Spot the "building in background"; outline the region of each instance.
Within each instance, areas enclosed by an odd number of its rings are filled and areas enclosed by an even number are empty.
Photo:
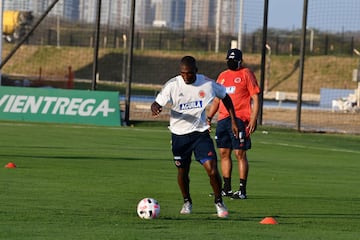
[[[216,0],[205,0],[201,1],[195,0],[186,0],[184,27],[187,30],[193,29],[194,30],[204,30],[213,29],[215,26],[215,17],[216,17],[214,13],[216,12]]]
[[[31,1],[27,0],[4,0],[3,3],[4,4],[3,6],[5,10],[11,10],[26,11],[30,11],[32,3],[34,0]]]
[[[185,0],[153,0],[152,3],[154,14],[153,26],[156,27],[167,27],[173,29],[181,29],[184,27],[185,11]]]
[[[164,27],[176,30],[180,29],[193,30],[211,30],[215,29],[217,0],[136,0],[135,23],[137,28],[141,29],[149,27]],[[51,16],[59,16],[64,19],[73,21],[74,20],[89,23],[93,23],[96,18],[96,9],[98,0],[60,0],[49,14]],[[130,17],[131,7],[131,0],[103,0],[101,8],[101,24],[113,27],[122,26],[128,26]],[[221,32],[226,33],[233,33],[237,31],[239,19],[238,12],[239,0],[221,0]],[[41,15],[54,0],[4,0],[4,10],[11,10],[32,11],[34,15]]]
[[[237,32],[238,28],[239,20],[239,0],[222,0],[220,24],[222,33],[231,34]]]

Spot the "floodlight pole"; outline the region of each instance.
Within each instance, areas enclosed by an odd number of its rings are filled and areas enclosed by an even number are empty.
[[[135,18],[135,6],[136,2],[137,1],[133,0],[131,2],[131,8],[130,25],[129,44],[127,64],[127,72],[126,70],[127,78],[126,92],[125,107],[125,124],[129,124],[130,114],[130,104],[131,92],[132,72],[133,56],[134,38]]]
[[[304,0],[303,12],[302,27],[302,35],[300,53],[299,75],[298,84],[297,108],[296,119],[296,127],[298,131],[301,131],[301,115],[302,97],[303,83],[304,67],[306,44],[307,15],[308,5],[308,0]]]
[[[94,55],[93,66],[92,87],[91,89],[94,90],[96,90],[96,86],[98,77],[98,61],[99,43],[100,28],[101,12],[101,0],[97,0],[97,13],[96,18],[95,37]]]

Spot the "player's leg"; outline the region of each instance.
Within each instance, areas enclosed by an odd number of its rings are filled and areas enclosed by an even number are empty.
[[[225,205],[222,199],[221,188],[221,179],[217,166],[217,160],[215,159],[210,159],[212,160],[207,160],[202,164],[206,171],[209,177],[210,181],[210,185],[211,185],[214,192],[214,201],[217,212],[217,216],[221,218],[226,218],[228,215],[228,210]]]
[[[251,148],[251,140],[249,134],[247,134],[246,130],[246,125],[247,124],[243,123],[244,128],[239,134],[239,136],[240,146],[235,149],[234,150],[235,155],[238,163],[239,179],[240,181],[239,186],[239,190],[235,192],[233,196],[232,195],[232,199],[246,199],[247,197],[246,189],[249,169],[249,165],[246,151]]]
[[[239,184],[239,190],[235,192],[233,196],[231,197],[234,199],[246,199],[247,197],[246,191],[247,181],[248,176],[249,166],[246,153],[246,150],[239,150],[239,149],[234,151],[236,157],[238,162],[238,167],[240,183]]]
[[[230,118],[226,118],[219,121],[216,129],[216,134],[215,138],[217,147],[219,150],[221,169],[222,174],[224,182],[224,185],[222,189],[222,195],[225,196],[232,196],[231,179],[232,170],[231,147],[232,147],[231,142],[230,134],[232,134],[233,135],[231,127],[228,127],[232,125],[231,124]],[[228,132],[230,131],[231,133]]]
[[[184,201],[184,203],[182,208],[180,211],[181,214],[190,214],[192,210],[192,200],[190,196],[190,177],[189,179],[190,163],[188,166],[184,167],[178,167],[178,174],[177,178],[179,187],[181,191]]]
[[[220,161],[221,165],[221,172],[223,177],[224,183],[222,190],[222,195],[225,196],[232,196],[231,178],[232,172],[232,165],[231,152],[232,152],[230,148],[219,148]]]
[[[213,190],[214,194],[214,199],[215,205],[217,212],[218,217],[224,218],[228,216],[228,212],[223,202],[221,192],[221,179],[220,174],[218,170],[217,163],[217,158],[215,149],[214,144],[208,132],[200,133],[196,141],[194,141],[194,152],[196,160],[201,163],[206,171],[210,181],[210,184]]]
[[[178,173],[177,178],[179,187],[181,191],[184,201],[187,200],[189,201],[190,199],[190,182],[189,173],[190,167],[188,166],[184,167],[178,167]]]
[[[217,166],[216,167],[217,164],[215,159],[209,159],[211,160],[206,160],[202,165],[205,169],[210,180],[210,184],[214,192],[215,202],[218,201],[222,201],[221,194],[221,179]]]
[[[174,158],[174,163],[178,170],[177,182],[184,200],[183,206],[180,212],[182,214],[190,214],[192,210],[192,200],[190,194],[190,180],[189,175],[191,160],[191,156],[192,152],[190,147],[191,143],[188,136],[178,135],[172,134],[172,150]]]

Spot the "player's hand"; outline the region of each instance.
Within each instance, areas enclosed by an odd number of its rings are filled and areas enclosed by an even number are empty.
[[[208,117],[207,117],[206,121],[209,126],[209,127],[208,131],[211,132],[211,124],[212,118]]]
[[[235,121],[232,121],[232,130],[235,137],[236,138],[240,137],[239,136],[239,129]]]
[[[248,125],[246,127],[246,133],[249,135],[253,133],[254,132],[255,132],[257,126],[257,122],[255,121],[250,121]]]
[[[158,117],[162,110],[162,106],[157,103],[158,102],[153,102],[151,106],[152,115],[155,117]]]

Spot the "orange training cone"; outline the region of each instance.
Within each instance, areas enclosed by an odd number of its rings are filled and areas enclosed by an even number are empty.
[[[277,221],[272,217],[266,217],[259,222],[262,224],[277,224]]]
[[[13,162],[9,162],[9,163],[5,165],[5,168],[16,168],[16,166]]]

